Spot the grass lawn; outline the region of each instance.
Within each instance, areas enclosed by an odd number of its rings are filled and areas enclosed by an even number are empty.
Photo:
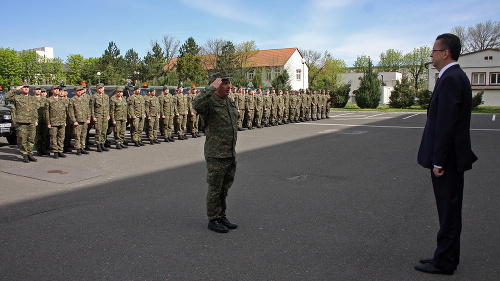
[[[354,103],[349,103],[343,108],[332,108],[331,111],[367,111],[390,112],[424,112],[428,111],[417,105],[405,109],[391,108],[387,105],[380,105],[375,109],[361,109]],[[500,106],[480,106],[472,110],[472,113],[500,113]]]

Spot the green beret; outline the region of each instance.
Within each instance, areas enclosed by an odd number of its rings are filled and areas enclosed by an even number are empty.
[[[105,86],[104,85],[103,83],[98,83],[97,86],[97,88],[101,88]]]
[[[133,90],[136,90],[140,88],[140,87],[141,86],[137,85],[133,87]]]
[[[146,91],[151,92],[155,91],[155,89],[154,88],[150,88]]]
[[[182,88],[184,87],[182,85],[178,85],[177,89]]]
[[[167,90],[168,88],[168,86],[163,86],[163,90]]]

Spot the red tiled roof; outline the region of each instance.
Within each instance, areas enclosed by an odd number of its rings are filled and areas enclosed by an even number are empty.
[[[285,48],[281,49],[261,50],[249,58],[247,67],[252,67],[275,66],[283,66],[290,58],[297,48]],[[202,61],[214,61],[214,55],[201,55]],[[165,70],[169,65],[171,69],[177,63],[177,58],[173,58],[164,68]],[[205,69],[213,69],[213,66],[207,64]]]

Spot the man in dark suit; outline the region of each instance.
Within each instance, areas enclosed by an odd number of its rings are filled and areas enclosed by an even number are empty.
[[[442,34],[436,38],[431,55],[432,61],[439,73],[427,113],[427,120],[418,154],[418,163],[422,166],[431,170],[431,176],[438,213],[440,227],[437,237],[437,247],[432,258],[420,260],[420,264],[414,267],[418,270],[429,273],[452,275],[459,264],[460,250],[460,237],[462,225],[461,221],[464,181],[464,171],[472,169],[472,163],[478,159],[471,150],[470,131],[470,123],[472,104],[472,92],[470,82],[466,75],[457,63],[461,50],[460,38],[452,34]]]

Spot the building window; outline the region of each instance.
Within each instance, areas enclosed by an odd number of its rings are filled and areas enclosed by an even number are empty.
[[[472,73],[472,84],[475,85],[485,85],[485,73]]]
[[[250,70],[248,73],[248,78],[249,80],[253,80],[254,76],[254,70]]]
[[[500,73],[491,73],[490,76],[490,84],[493,85],[500,85]]]
[[[301,70],[301,69],[297,69],[296,72],[296,79],[297,81],[301,81],[301,75],[302,77],[301,73],[302,75]]]
[[[272,81],[272,71],[270,70],[269,69],[266,73],[267,79],[268,81]]]

